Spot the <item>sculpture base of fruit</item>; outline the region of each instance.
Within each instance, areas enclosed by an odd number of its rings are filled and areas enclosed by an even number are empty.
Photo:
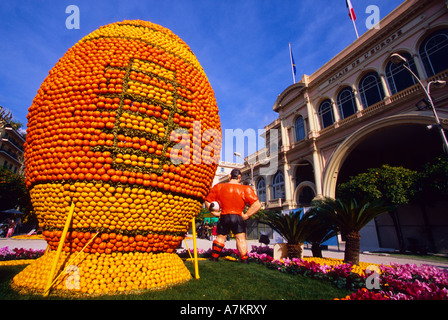
[[[103,295],[126,293],[130,294],[149,289],[162,289],[188,281],[192,278],[190,273],[178,255],[174,253],[115,252],[111,254],[107,254],[76,252],[72,253],[62,252],[57,265],[57,270],[51,290],[50,295],[64,296]],[[53,262],[56,255],[56,250],[49,250],[40,258],[35,261],[13,278],[13,287],[19,292],[25,294],[44,294],[45,289]]]

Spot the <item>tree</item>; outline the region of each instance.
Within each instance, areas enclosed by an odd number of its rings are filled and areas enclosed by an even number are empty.
[[[2,128],[5,124],[10,122],[11,121],[13,117],[11,112],[3,107],[4,106],[0,106],[0,128]]]
[[[430,221],[430,211],[428,211],[428,207],[432,207],[439,201],[448,199],[448,158],[445,154],[437,157],[430,162],[426,163],[419,174],[419,177],[417,183],[417,190],[415,195],[411,202],[413,204],[420,207],[422,214],[424,231],[428,242],[428,249],[432,252],[437,252],[437,247]],[[419,249],[420,252],[424,253],[427,249],[423,247],[423,251]],[[411,245],[410,250],[417,249]]]
[[[346,237],[346,243],[344,257],[345,262],[350,263],[359,264],[360,242],[360,230],[373,219],[381,214],[391,209],[380,200],[375,200],[371,201],[367,200],[359,201],[355,199],[348,200],[340,199],[325,198],[313,202],[311,211],[321,220],[326,221]]]
[[[0,167],[0,211],[18,208],[26,215],[23,217],[32,218],[32,207],[29,193],[25,185],[24,177],[13,173],[6,169]]]
[[[350,178],[348,182],[338,185],[337,197],[347,199],[355,198],[359,200],[366,199],[374,200],[377,199],[383,199],[386,204],[396,206],[409,203],[417,191],[416,184],[418,180],[418,172],[402,167],[393,167],[386,164],[378,168],[370,168],[365,172]]]
[[[257,220],[255,221],[257,221],[261,223],[262,220],[266,218],[266,215],[272,212],[275,212],[280,213],[280,211],[279,210],[275,210],[263,209],[263,208],[261,209],[250,218]],[[245,210],[249,207],[247,206],[246,206]]]
[[[440,199],[448,199],[448,157],[445,155],[437,157],[432,161],[424,165],[422,170],[419,176],[418,185],[418,189],[416,192],[415,200],[422,202],[429,203],[435,200]]]
[[[306,239],[307,243],[311,243],[311,250],[314,257],[322,258],[322,251],[321,244],[333,237],[337,236],[337,228],[328,221],[316,214],[316,211],[310,210],[304,215],[303,219],[308,222],[310,228],[312,228],[312,231]]]
[[[0,128],[2,128],[7,124],[9,124],[13,129],[18,130],[23,127],[23,124],[18,121],[14,120],[12,113],[8,110],[2,106],[0,106]]]
[[[393,167],[388,165],[384,165],[379,168],[372,168],[365,172],[350,178],[348,182],[340,184],[337,190],[338,197],[347,200],[353,198],[359,201],[366,199],[370,201],[381,199],[387,205],[396,209],[388,211],[393,221],[398,240],[400,251],[404,251],[404,241],[400,225],[398,221],[398,216],[396,207],[400,205],[407,204],[413,199],[417,192],[417,184],[419,180],[419,176],[418,172],[402,167]]]
[[[202,207],[201,207],[200,211],[197,217],[195,218],[196,222],[198,222],[203,223],[205,216],[206,215],[210,213],[206,208]]]

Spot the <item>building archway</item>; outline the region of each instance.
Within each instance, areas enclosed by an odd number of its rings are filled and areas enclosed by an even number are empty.
[[[304,181],[309,181],[314,182],[314,169],[311,161],[305,160],[299,163],[295,163],[291,164],[295,170],[294,176],[295,180],[295,187],[296,187],[301,183]]]
[[[431,112],[426,111],[395,115],[372,122],[356,131],[346,138],[337,148],[329,160],[323,175],[323,196],[335,197],[337,183],[348,179],[350,175],[355,175],[370,167],[378,167],[386,163],[393,165],[401,165],[412,169],[441,153],[442,144],[438,132],[434,130],[429,130],[425,127],[435,122]],[[414,148],[420,148],[418,152],[419,158],[413,159],[412,152]]]
[[[308,207],[310,206],[313,199],[315,198],[316,194],[316,188],[314,183],[310,181],[302,181],[296,188],[294,192],[294,198],[298,207]]]
[[[299,163],[292,164],[292,166],[295,166],[295,172],[294,176],[295,186],[293,197],[295,204],[299,207],[306,207],[310,206],[311,202],[316,196],[316,189],[314,177],[314,170],[313,166],[311,162],[307,160],[304,160]]]
[[[349,136],[337,147],[329,161],[323,176],[323,196],[337,197],[337,185],[349,180],[350,177],[366,171],[370,168],[378,168],[385,164],[393,166],[402,166],[409,169],[418,170],[425,164],[443,153],[442,141],[438,131],[426,127],[434,123],[433,113],[424,111],[392,116],[375,121],[359,129]],[[440,236],[439,228],[433,223],[445,215],[443,204],[438,203],[429,213],[424,206],[399,206],[394,214],[380,216],[369,226],[362,230],[372,235],[366,238],[371,242],[363,244],[368,247],[378,247],[411,250],[415,250],[416,242],[425,251],[437,252],[441,250],[447,250],[447,243],[444,236]],[[371,236],[376,233],[377,239]]]

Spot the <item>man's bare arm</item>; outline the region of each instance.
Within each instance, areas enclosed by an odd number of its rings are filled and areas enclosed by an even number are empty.
[[[245,213],[242,214],[243,219],[245,220],[249,219],[252,215],[256,214],[261,208],[261,204],[259,200],[258,200],[254,202]]]

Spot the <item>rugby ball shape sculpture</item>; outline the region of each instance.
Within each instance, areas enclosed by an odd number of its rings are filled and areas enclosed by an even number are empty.
[[[14,286],[23,291],[41,293],[45,288],[60,245],[62,247],[51,289],[52,294],[109,294],[169,286],[188,281],[192,276],[175,251],[184,238],[193,218],[198,214],[214,178],[221,149],[221,125],[213,90],[199,62],[186,43],[168,29],[146,21],[135,20],[112,23],[90,33],[69,49],[50,71],[29,108],[27,135],[25,148],[26,168],[26,182],[48,249],[45,254],[27,267],[13,279]],[[68,230],[64,233],[71,208],[72,215]]]

